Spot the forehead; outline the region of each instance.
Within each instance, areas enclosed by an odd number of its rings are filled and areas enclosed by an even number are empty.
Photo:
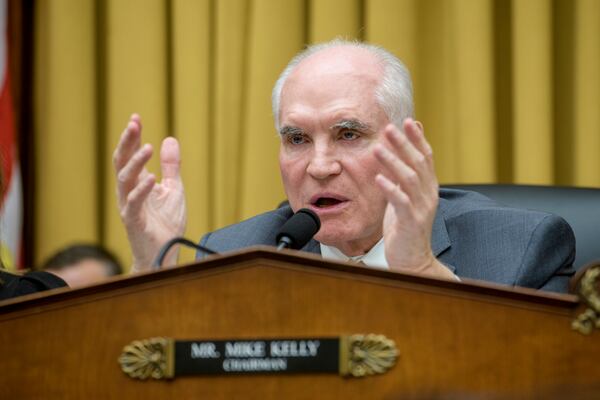
[[[79,271],[88,275],[106,275],[107,266],[105,262],[97,259],[90,258],[86,258],[77,263],[72,267],[78,268]]]
[[[329,120],[333,120],[371,114],[379,111],[380,107],[376,100],[375,93],[383,74],[383,69],[376,57],[364,49],[344,48],[333,48],[317,53],[302,61],[294,70],[287,79],[282,90],[280,108],[281,123],[303,116],[314,118],[318,115],[327,115]]]
[[[309,56],[300,62],[294,69],[288,78],[297,78],[300,76],[305,76],[316,77],[322,75],[337,73],[346,74],[360,73],[364,75],[370,75],[377,79],[383,72],[383,66],[376,55],[367,49],[348,46],[339,46],[325,49]]]

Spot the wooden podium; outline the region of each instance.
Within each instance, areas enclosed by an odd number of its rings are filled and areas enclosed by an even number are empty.
[[[562,295],[472,281],[452,282],[325,261],[319,257],[289,251],[277,252],[265,246],[219,256],[213,256],[197,264],[127,277],[114,278],[102,284],[74,290],[66,288],[0,302],[0,392],[5,399],[187,399],[411,399],[600,398],[600,333],[597,328],[587,335],[572,329],[572,323],[587,307],[574,295]],[[124,347],[133,341],[157,337],[190,340],[325,337],[375,333],[394,340],[398,353],[395,365],[384,374],[355,378],[322,373],[183,376],[172,379],[133,379],[123,372],[118,361]]]

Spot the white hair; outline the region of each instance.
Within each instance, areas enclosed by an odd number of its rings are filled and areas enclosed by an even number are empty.
[[[404,64],[394,55],[382,47],[357,41],[352,41],[340,39],[335,39],[328,42],[308,46],[305,50],[297,54],[288,64],[277,80],[272,92],[272,107],[275,125],[278,132],[280,128],[280,104],[282,89],[288,77],[301,62],[313,55],[324,50],[336,47],[349,47],[366,50],[376,57],[383,67],[383,76],[375,93],[377,101],[390,121],[400,127],[404,119],[408,117],[414,117],[413,94],[410,73]]]

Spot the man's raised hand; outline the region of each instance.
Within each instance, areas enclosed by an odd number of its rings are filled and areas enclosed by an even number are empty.
[[[140,116],[134,113],[122,134],[116,149],[113,154],[113,162],[116,172],[118,205],[122,221],[125,225],[133,256],[133,271],[148,269],[163,244],[173,237],[184,235],[186,220],[186,209],[184,192],[180,174],[180,153],[178,141],[171,137],[165,138],[161,145],[160,158],[162,180],[158,184],[155,176],[145,168],[152,155],[153,150],[150,144],[141,145],[141,132],[142,128]],[[174,263],[177,255],[172,253],[166,263]]]
[[[432,150],[425,138],[421,124],[409,118],[403,121],[402,131],[392,124],[385,127],[382,139],[375,149],[375,155],[383,167],[382,173],[377,175],[376,181],[385,194],[388,202],[384,218],[383,228],[386,258],[392,270],[420,273],[449,278],[453,276],[452,272],[441,264],[434,256],[431,249],[431,241],[432,227],[438,204],[438,184],[434,168]]]

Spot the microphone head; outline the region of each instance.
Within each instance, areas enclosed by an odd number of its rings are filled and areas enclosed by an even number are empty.
[[[311,210],[306,208],[303,208],[299,210],[283,224],[276,237],[277,243],[281,243],[282,239],[287,238],[291,244],[287,247],[298,250],[305,246],[318,231],[321,225],[320,220],[317,214]]]

